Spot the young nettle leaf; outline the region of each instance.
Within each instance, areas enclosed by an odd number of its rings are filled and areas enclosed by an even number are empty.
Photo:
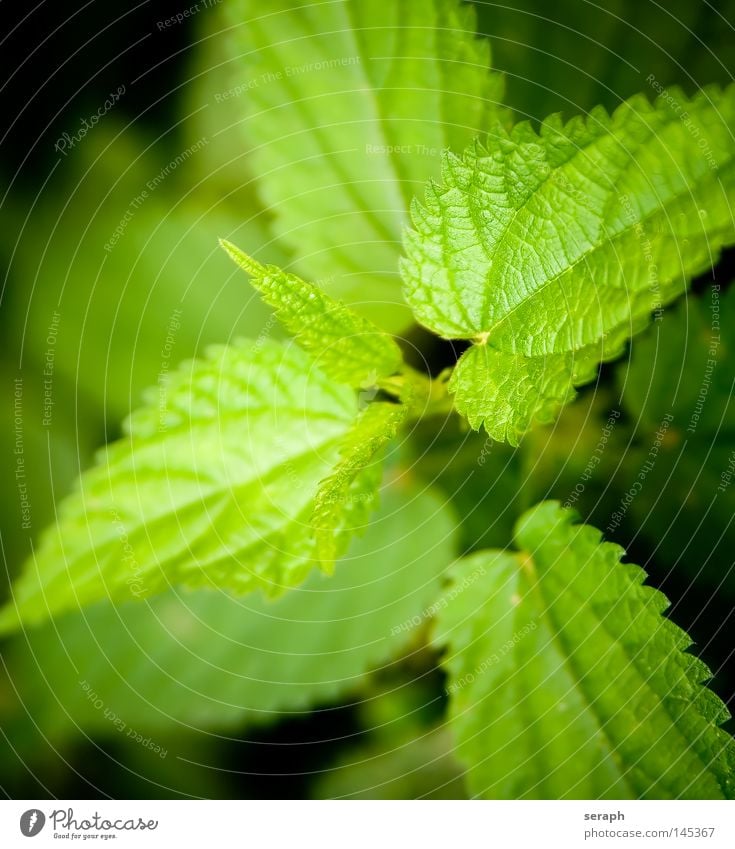
[[[221,245],[231,258],[250,276],[252,285],[259,291],[265,302],[274,308],[277,316],[284,326],[297,340],[301,346],[313,354],[319,367],[332,379],[358,388],[375,384],[379,378],[389,376],[397,371],[402,362],[402,354],[395,340],[366,319],[324,293],[320,288],[274,266],[263,266],[228,241],[221,240]]]
[[[0,615],[0,630],[38,622],[62,611],[102,599],[123,600],[148,596],[174,584],[217,587],[243,593],[259,587],[270,595],[301,582],[315,562],[315,540],[309,521],[318,485],[338,465],[341,441],[358,416],[357,395],[351,388],[334,383],[296,346],[261,340],[210,349],[208,359],[185,364],[149,397],[149,405],[130,417],[123,439],[100,452],[99,465],[82,476],[78,491],[62,504],[58,525],[42,535],[40,546],[14,586],[11,600]]]
[[[456,409],[465,416],[473,429],[478,430],[484,424],[487,431],[493,438],[517,445],[519,434],[533,423],[542,424],[552,422],[559,407],[574,398],[573,384],[586,382],[594,377],[600,356],[591,351],[580,351],[576,356],[572,352],[545,357],[528,358],[501,351],[486,344],[471,346],[460,360],[449,381],[449,391],[454,393]],[[488,411],[492,411],[492,417],[488,419]]]
[[[218,94],[242,128],[248,147],[248,159],[263,201],[276,216],[279,237],[292,248],[302,273],[312,279],[328,279],[330,290],[354,302],[382,327],[395,332],[411,320],[403,304],[397,270],[402,230],[407,221],[410,201],[428,179],[440,175],[440,152],[448,147],[460,151],[496,120],[503,86],[501,75],[489,73],[490,43],[477,37],[473,7],[455,0],[410,0],[382,5],[377,19],[374,6],[355,0],[339,0],[324,4],[299,4],[296,12],[277,0],[263,0],[256,6],[244,0],[234,0],[222,6],[223,23],[217,28],[227,32],[231,47],[231,86]]]
[[[686,651],[692,640],[662,614],[669,603],[661,593],[642,584],[646,576],[641,567],[621,562],[622,548],[602,541],[600,532],[590,526],[574,524],[574,513],[548,501],[527,512],[516,525],[516,538],[520,552],[484,551],[460,561],[454,570],[453,583],[439,612],[435,641],[447,649],[443,661],[449,677],[450,717],[472,795],[495,798],[731,798],[735,795],[735,742],[719,726],[730,717],[726,708],[702,683],[712,675],[704,664]]]
[[[413,205],[413,229],[407,231],[402,269],[406,297],[420,322],[444,337],[471,339],[475,344],[461,358],[449,382],[458,408],[476,429],[483,423],[491,437],[515,442],[534,422],[549,421],[574,394],[574,387],[592,378],[597,363],[617,355],[629,336],[644,327],[651,313],[683,291],[688,278],[710,266],[722,246],[735,241],[732,194],[735,189],[735,86],[725,90],[705,89],[690,101],[674,90],[667,92],[652,105],[642,96],[626,101],[610,117],[601,109],[563,125],[558,115],[547,119],[538,134],[525,122],[507,132],[500,128],[460,157],[445,156],[441,186],[430,186],[423,203]]]

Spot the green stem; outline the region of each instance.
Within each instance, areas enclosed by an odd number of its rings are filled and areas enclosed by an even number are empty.
[[[454,409],[453,400],[447,390],[447,382],[445,373],[434,380],[409,366],[404,364],[400,372],[389,377],[381,379],[378,384],[379,388],[410,406],[410,416],[414,421],[434,415],[448,415]]]

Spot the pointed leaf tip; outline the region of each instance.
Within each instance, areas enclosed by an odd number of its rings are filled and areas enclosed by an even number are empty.
[[[265,267],[232,243],[227,240],[219,238],[219,244],[236,264],[252,277],[259,276],[265,272]]]

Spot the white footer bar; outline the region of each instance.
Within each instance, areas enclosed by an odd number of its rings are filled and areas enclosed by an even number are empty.
[[[733,849],[735,845],[735,802],[694,801],[690,802],[478,801],[394,802],[372,801],[52,801],[27,800],[23,801],[0,801],[0,847],[92,845],[155,847],[205,847],[209,849],[284,847],[299,849],[388,849],[417,846],[423,849],[468,849],[476,847],[565,849],[622,846],[638,849],[674,846],[707,849]]]

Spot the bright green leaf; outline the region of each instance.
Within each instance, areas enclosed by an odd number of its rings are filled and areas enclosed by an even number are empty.
[[[312,353],[318,366],[332,379],[357,387],[370,388],[382,377],[387,377],[397,370],[402,361],[402,354],[395,341],[366,319],[327,295],[318,287],[273,266],[263,266],[231,243],[222,240],[221,245],[228,254],[251,278],[252,285],[260,292],[264,301],[276,310],[276,315],[284,326],[297,340],[301,346]]]
[[[494,121],[502,88],[502,78],[488,73],[489,45],[476,37],[472,6],[445,0],[410,0],[382,5],[378,19],[373,6],[353,0],[317,4],[301,3],[294,9],[272,0],[255,4],[239,0],[223,7],[233,54],[230,86],[214,98],[228,103],[233,122],[239,120],[250,148],[249,162],[265,204],[276,213],[278,237],[293,248],[299,271],[367,312],[380,325],[394,332],[411,319],[403,308],[396,267],[410,200],[428,179],[439,175],[441,150],[463,148]]]
[[[124,439],[100,452],[100,464],[82,477],[79,490],[62,505],[59,525],[43,534],[41,544],[14,587],[13,597],[0,617],[1,629],[35,623],[59,612],[105,598],[119,601],[158,593],[171,583],[224,588],[243,593],[259,587],[272,594],[303,581],[314,561],[314,541],[309,519],[317,486],[339,460],[339,443],[357,416],[357,401],[353,390],[333,384],[299,348],[264,340],[213,348],[207,360],[194,361],[172,373],[167,383],[149,395],[149,405],[131,416]]]
[[[521,552],[484,551],[458,562],[444,608],[440,607],[437,642],[447,647],[444,663],[449,675],[450,718],[473,795],[491,798],[732,798],[735,793],[735,743],[719,726],[730,717],[723,703],[702,684],[712,675],[703,663],[686,652],[691,639],[662,614],[669,603],[661,593],[643,584],[645,573],[637,566],[621,562],[622,548],[600,541],[600,533],[590,526],[573,524],[574,514],[553,502],[544,502],[524,515],[516,526],[516,538]]]
[[[453,383],[457,404],[477,427],[482,422],[493,438],[514,440],[535,421],[547,421],[573,394],[573,385],[590,380],[595,363],[618,355],[628,336],[644,327],[650,314],[682,292],[689,277],[709,267],[722,246],[735,241],[731,196],[735,185],[735,146],[731,128],[735,120],[735,85],[724,91],[705,89],[689,102],[672,90],[651,104],[641,96],[626,102],[610,117],[601,109],[563,125],[557,115],[547,119],[538,135],[526,122],[506,132],[501,129],[459,157],[445,157],[442,186],[428,188],[424,203],[413,206],[413,229],[406,234],[406,258],[402,265],[406,297],[420,322],[443,336],[467,338],[489,349],[483,358],[470,348]]]
[[[315,798],[340,799],[388,799],[392,800],[423,799],[466,799],[463,786],[462,772],[454,758],[451,738],[444,728],[419,728],[410,729],[404,738],[363,742],[354,751],[350,750],[318,777]]]

